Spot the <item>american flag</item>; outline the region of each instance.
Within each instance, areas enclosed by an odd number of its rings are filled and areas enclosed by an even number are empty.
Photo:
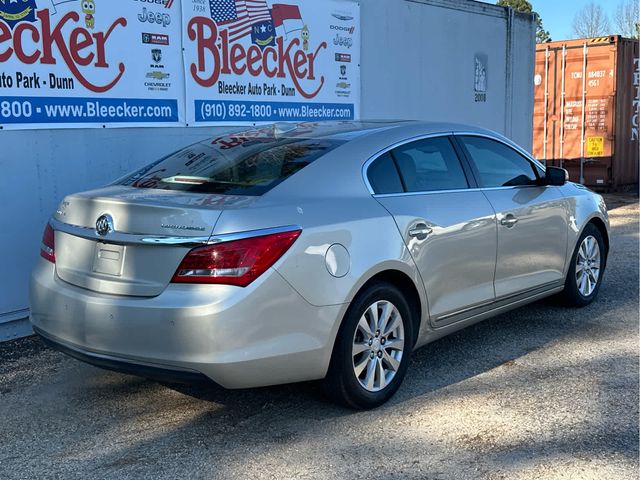
[[[267,21],[271,20],[271,15],[266,0],[209,0],[212,18],[219,26],[223,26],[228,29],[230,41],[235,41],[251,33],[251,28],[254,23],[262,21]]]
[[[52,14],[56,14],[57,12],[56,6],[66,3],[68,3],[75,0],[51,0],[50,13]],[[40,8],[46,8],[41,6]]]

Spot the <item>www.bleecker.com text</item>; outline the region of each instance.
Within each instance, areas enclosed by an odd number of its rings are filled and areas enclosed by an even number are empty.
[[[238,82],[232,83],[222,81],[218,81],[218,93],[226,95],[243,95],[266,96],[281,96],[292,97],[296,96],[296,92],[295,88],[287,86],[283,84],[279,87],[274,84],[263,83],[262,85],[254,83],[242,84]]]
[[[48,88],[52,90],[73,90],[75,86],[74,78],[70,77],[59,77],[52,73],[49,74],[48,77],[43,78],[39,75],[35,73],[16,72],[13,75],[2,72],[0,75],[0,89],[9,89],[13,88],[24,89],[37,89]]]

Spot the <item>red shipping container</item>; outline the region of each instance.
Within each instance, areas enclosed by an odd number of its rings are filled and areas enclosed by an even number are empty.
[[[617,36],[552,42],[537,45],[536,56],[533,131],[533,154],[548,165],[561,166],[569,170],[571,180],[579,182],[596,189],[609,191],[634,190],[638,188],[640,84],[640,41]]]

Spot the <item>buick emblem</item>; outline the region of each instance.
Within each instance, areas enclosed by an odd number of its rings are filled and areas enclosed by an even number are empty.
[[[97,219],[96,224],[96,233],[101,236],[105,236],[106,235],[114,230],[113,218],[108,214],[103,214]]]

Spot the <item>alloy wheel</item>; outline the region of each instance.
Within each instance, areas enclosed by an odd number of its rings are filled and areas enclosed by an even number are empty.
[[[354,373],[361,386],[371,392],[376,392],[385,388],[394,378],[400,366],[404,350],[405,340],[403,321],[400,313],[396,306],[389,301],[379,300],[369,306],[359,320],[353,339],[352,353]]]
[[[592,294],[596,287],[600,276],[601,262],[601,257],[600,248],[598,242],[594,236],[589,235],[585,237],[581,244],[576,257],[576,283],[578,290],[583,297],[587,297]]]

